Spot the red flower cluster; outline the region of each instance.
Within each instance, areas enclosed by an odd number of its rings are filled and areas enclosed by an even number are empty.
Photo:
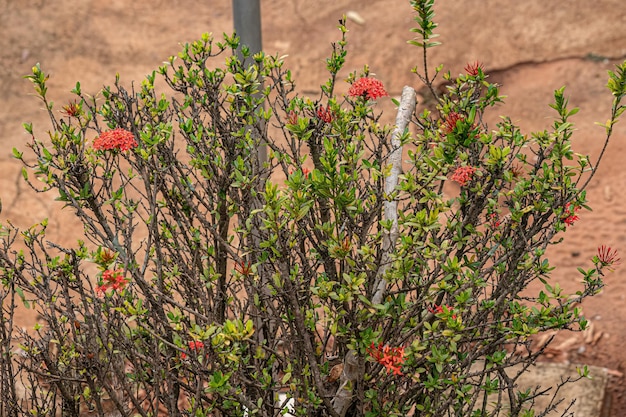
[[[616,255],[618,255],[617,250],[614,250],[609,247],[603,245],[598,248],[598,253],[597,257],[601,264],[604,266],[618,265],[621,259]]]
[[[441,128],[443,133],[447,134],[451,133],[455,129],[458,122],[463,120],[464,116],[456,112],[449,112],[446,116],[445,120],[444,120]]]
[[[402,375],[401,366],[405,361],[404,354],[404,347],[390,347],[381,343],[377,347],[373,342],[367,350],[370,356],[386,368],[388,372],[393,371],[393,375]]]
[[[436,305],[433,307],[429,307],[428,310],[433,314],[441,314],[447,312],[445,311],[444,310],[444,306],[440,305]],[[445,305],[445,309],[449,312],[452,311],[452,307]],[[457,315],[452,313],[451,317],[452,319],[456,319]]]
[[[200,350],[204,348],[204,343],[200,341],[189,341],[188,344],[190,350],[196,352],[196,353]],[[186,359],[187,355],[184,352],[180,354],[182,359]]]
[[[96,292],[99,296],[103,296],[106,291],[110,289],[117,290],[125,289],[124,288],[127,284],[130,281],[124,277],[122,269],[112,270],[106,269],[102,274],[102,284],[96,287]]]
[[[94,141],[93,148],[97,150],[112,150],[116,149],[126,151],[136,147],[138,144],[131,132],[121,128],[117,128],[112,130],[104,132],[97,138]]]
[[[483,69],[483,64],[478,61],[473,62],[475,63],[468,63],[465,68],[464,68],[467,74],[471,76],[476,76],[479,74],[479,70],[482,71]]]
[[[581,206],[574,206],[572,209],[571,204],[569,202],[565,205],[564,210],[565,215],[560,219],[568,226],[572,226],[575,222],[579,220],[579,216],[575,214],[580,210]]]
[[[332,112],[329,106],[324,107],[319,107],[317,111],[317,115],[318,119],[319,119],[326,123],[330,123],[333,121],[334,117]]]
[[[374,100],[384,96],[388,96],[388,94],[384,88],[382,82],[376,79],[367,77],[363,77],[355,81],[351,86],[347,94],[352,97],[363,97],[369,100]]]
[[[463,166],[457,168],[453,174],[450,180],[457,182],[460,186],[464,186],[471,180],[473,175],[476,171],[476,168],[469,166]]]

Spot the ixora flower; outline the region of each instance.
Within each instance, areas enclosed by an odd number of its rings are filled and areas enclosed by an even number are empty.
[[[296,125],[298,122],[298,116],[296,112],[292,110],[287,114],[287,119],[288,123],[292,125]]]
[[[388,96],[388,94],[384,88],[382,82],[376,79],[369,77],[364,77],[355,81],[351,86],[347,94],[351,97],[363,97],[369,100],[374,100],[381,97]]]
[[[308,178],[312,171],[310,169],[306,167],[302,167],[301,169],[302,175],[306,178]],[[294,171],[293,170],[289,170],[289,175],[293,175]]]
[[[460,186],[464,186],[471,180],[473,175],[476,171],[476,168],[469,166],[461,166],[456,169],[451,178],[451,180],[457,182]]]
[[[117,128],[112,130],[101,133],[99,137],[94,140],[93,148],[97,150],[119,150],[126,151],[136,147],[138,144],[134,136],[131,132],[121,128]]]
[[[433,307],[429,307],[429,311],[434,314],[440,314],[445,312],[444,309],[445,308],[441,305],[436,305]],[[450,308],[450,307],[446,305],[446,310],[449,310]]]
[[[252,274],[252,267],[250,262],[248,262],[240,261],[236,263],[234,267],[236,272],[244,276],[248,276]]]
[[[500,219],[499,220],[499,215],[496,213],[491,213],[487,215],[487,218],[493,228],[498,228],[502,223]]]
[[[112,270],[107,269],[102,273],[102,277],[101,284],[96,287],[96,292],[99,296],[103,296],[109,289],[116,290],[123,290],[130,280],[124,277],[122,269]]]
[[[564,209],[564,214],[561,218],[562,221],[568,226],[572,226],[575,222],[579,220],[579,216],[576,213],[580,210],[581,206],[571,206],[571,203],[568,202],[565,206]]]
[[[443,305],[436,305],[433,307],[429,307],[427,310],[433,314],[441,314],[452,311],[452,307],[445,305],[445,310]],[[453,313],[450,317],[453,319],[456,319],[457,315]]]
[[[465,67],[464,69],[468,75],[473,76],[477,76],[481,70],[482,72],[483,70],[483,64],[478,61],[473,62],[475,63],[468,63]]]
[[[377,347],[373,342],[367,350],[371,357],[386,368],[388,372],[393,372],[394,375],[402,375],[401,366],[405,361],[404,354],[405,347],[390,347],[381,343]]]
[[[454,131],[458,122],[464,120],[464,116],[454,111],[448,113],[443,121],[441,126],[441,130],[444,134],[448,134]]]
[[[96,254],[96,262],[106,268],[109,265],[117,258],[117,253],[114,252],[106,248],[100,248]]]
[[[204,343],[200,341],[188,341],[188,346],[190,350],[196,353],[202,349],[204,349]],[[186,353],[182,352],[184,353],[181,353],[181,359],[186,359],[187,357]]]
[[[325,106],[327,107],[319,107],[317,111],[317,118],[322,121],[326,123],[331,123],[334,119],[332,111],[329,106]]]
[[[600,263],[602,267],[607,267],[614,266],[619,264],[621,259],[618,256],[617,250],[615,250],[610,247],[601,244],[597,251],[597,263]]]
[[[69,117],[77,117],[79,116],[81,112],[81,107],[75,100],[64,106],[61,112]]]

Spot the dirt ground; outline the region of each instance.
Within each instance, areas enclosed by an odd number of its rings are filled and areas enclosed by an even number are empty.
[[[232,32],[231,2],[227,0],[197,1],[191,0],[0,0],[0,141],[0,196],[3,206],[0,221],[9,220],[24,228],[49,216],[52,234],[61,243],[71,243],[78,228],[69,211],[60,211],[52,195],[35,195],[21,181],[20,164],[11,158],[11,147],[23,149],[28,138],[21,123],[32,122],[40,136],[47,133],[46,117],[25,76],[38,61],[49,76],[49,96],[60,108],[69,98],[76,81],[80,81],[83,91],[95,93],[104,84],[111,84],[117,72],[125,85],[138,81],[179,50],[180,44],[195,40],[204,32]],[[566,84],[571,106],[582,109],[573,120],[578,127],[574,142],[575,152],[592,155],[592,162],[600,153],[604,130],[593,123],[608,119],[612,97],[606,88],[607,71],[626,58],[626,7],[621,0],[550,2],[531,0],[502,3],[495,0],[458,0],[438,3],[435,17],[443,46],[433,49],[430,65],[443,64],[453,75],[462,72],[466,62],[481,61],[492,79],[502,84],[507,104],[496,109],[491,120],[507,114],[527,132],[549,129],[554,112],[548,107],[554,90]],[[330,52],[330,43],[338,39],[337,20],[350,11],[356,12],[363,22],[349,21],[349,52],[345,75],[368,64],[393,97],[399,95],[404,84],[421,87],[411,68],[422,64],[419,50],[406,44],[414,23],[408,0],[320,0],[313,2],[293,0],[262,1],[264,50],[271,54],[287,55],[286,64],[292,70],[300,93],[313,95],[326,78],[324,60]],[[622,416],[626,406],[626,389],[622,372],[626,372],[626,330],[622,327],[626,317],[626,206],[622,205],[626,183],[623,157],[626,146],[626,120],[616,125],[616,132],[597,176],[587,191],[592,212],[580,213],[581,219],[566,233],[564,243],[551,249],[551,262],[557,267],[553,278],[566,288],[574,288],[581,281],[577,266],[589,267],[599,245],[606,244],[621,252],[624,265],[606,278],[607,288],[583,306],[593,328],[585,333],[567,333],[559,335],[548,359],[608,367],[611,374],[610,401],[606,416]],[[380,106],[393,118],[393,104],[381,101]],[[32,325],[33,317],[26,315],[20,318],[24,326]]]

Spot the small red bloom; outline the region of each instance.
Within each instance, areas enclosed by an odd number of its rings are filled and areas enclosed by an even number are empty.
[[[575,222],[579,220],[579,216],[575,214],[580,210],[581,206],[574,206],[572,209],[571,203],[568,202],[565,206],[564,209],[564,214],[561,218],[562,221],[568,226],[572,226]]]
[[[126,285],[128,281],[122,276],[117,276],[115,279],[115,281],[111,283],[111,288],[114,290],[118,290],[123,289]]]
[[[367,349],[370,356],[375,360],[386,368],[388,372],[393,371],[393,375],[402,375],[401,366],[405,361],[404,354],[405,347],[390,347],[381,343],[377,347],[373,342],[370,347]]]
[[[106,285],[99,285],[101,286],[96,286],[95,290],[96,294],[99,298],[102,298],[108,289]]]
[[[99,137],[94,140],[93,148],[97,150],[112,150],[116,149],[126,151],[136,147],[138,144],[134,137],[133,133],[121,128],[117,128],[112,130],[101,133]]]
[[[434,307],[430,307],[428,308],[429,312],[430,312],[434,314],[442,314],[446,312],[450,312],[452,311],[452,307],[445,305],[445,309],[444,311],[444,306],[440,305],[435,305]],[[450,317],[453,319],[456,319],[457,315],[453,313]]]
[[[478,61],[473,62],[475,63],[468,63],[465,68],[464,68],[467,74],[471,76],[476,76],[479,74],[479,70],[483,72],[483,64]]]
[[[605,267],[615,265],[619,265],[621,259],[616,255],[618,255],[617,250],[614,250],[607,246],[603,245],[598,248],[598,252],[597,257],[602,267]]]
[[[204,343],[200,341],[189,341],[188,344],[190,350],[197,353],[200,350],[204,348]],[[182,359],[186,359],[187,355],[184,352],[180,354]]]
[[[81,110],[81,109],[80,105],[75,101],[73,101],[63,107],[62,113],[70,117],[76,117],[80,114]]]
[[[456,112],[449,112],[443,122],[441,129],[444,134],[448,134],[454,131],[458,122],[464,120],[464,116]]]
[[[288,113],[287,118],[288,123],[292,125],[296,125],[298,122],[298,117],[296,112],[292,110]]]
[[[102,279],[107,282],[111,283],[116,282],[118,276],[119,276],[123,273],[122,269],[119,269],[115,270],[105,270],[102,275]]]
[[[309,168],[303,167],[302,166],[301,171],[302,173],[305,178],[308,178],[311,173],[311,171]],[[289,175],[293,175],[294,171],[293,170],[289,170]]]
[[[514,179],[518,179],[522,177],[524,173],[523,167],[521,165],[517,165],[517,164],[511,167],[511,173]]]
[[[384,88],[382,82],[376,79],[367,77],[363,77],[355,81],[351,86],[347,94],[352,97],[363,97],[369,100],[374,100],[384,96],[388,96],[388,94]]]
[[[501,224],[501,222],[497,213],[492,213],[488,215],[488,218],[493,228],[498,228]]]
[[[333,114],[329,106],[324,107],[319,107],[317,111],[317,115],[318,119],[319,119],[326,123],[330,123],[334,120]]]
[[[100,296],[104,295],[108,289],[118,290],[122,290],[128,284],[129,280],[124,277],[122,269],[112,270],[106,269],[102,274],[102,284],[96,287],[96,293]]]
[[[469,166],[461,166],[456,169],[451,178],[451,180],[457,182],[460,186],[464,186],[471,180],[473,175],[476,171],[476,168]]]
[[[105,248],[104,248],[100,250],[99,250],[96,257],[96,261],[100,264],[105,267],[112,263],[116,258],[117,254]]]
[[[564,223],[566,223],[566,225],[571,226],[577,221],[579,220],[579,216],[575,215],[570,215],[563,219]]]
[[[240,274],[244,276],[248,276],[252,273],[252,269],[251,264],[248,260],[248,262],[241,261],[235,264],[235,270]]]

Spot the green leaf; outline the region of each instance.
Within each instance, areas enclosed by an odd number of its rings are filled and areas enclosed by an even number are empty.
[[[283,377],[282,376],[281,382],[283,385],[287,383],[291,378],[292,374],[291,372],[286,372]]]

